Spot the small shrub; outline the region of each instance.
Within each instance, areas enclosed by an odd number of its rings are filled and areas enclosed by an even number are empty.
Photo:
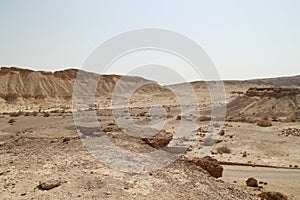
[[[198,120],[201,121],[210,121],[211,119],[211,117],[209,116],[200,116]]]
[[[272,123],[270,121],[266,120],[259,120],[257,123],[258,126],[263,127],[268,127],[272,126]]]
[[[146,112],[142,112],[138,114],[137,115],[137,116],[144,117],[146,116]]]
[[[264,116],[263,118],[262,116],[262,120],[269,120],[269,117],[268,116]]]
[[[20,112],[14,112],[10,113],[10,117],[17,117],[24,114],[22,111],[18,111]]]
[[[217,123],[214,123],[213,126],[214,127],[218,128],[222,126],[221,125]]]
[[[15,122],[17,121],[15,119],[11,119],[7,122],[10,124],[14,123]]]
[[[34,111],[33,111],[32,115],[35,116],[39,115],[38,114],[38,112]]]
[[[25,111],[24,116],[30,116],[32,114],[30,112],[26,112]]]
[[[46,112],[45,112],[43,116],[45,117],[49,117],[50,115],[50,113]]]
[[[216,144],[217,140],[214,139],[210,137],[207,137],[204,141],[203,146],[214,146],[212,145]]]
[[[218,147],[217,150],[218,153],[222,154],[223,153],[227,154],[231,153],[231,150],[226,146],[221,146],[223,147]]]
[[[179,114],[176,118],[176,120],[181,120],[181,116]]]
[[[60,113],[60,110],[51,110],[50,113]]]
[[[296,118],[293,116],[289,116],[286,120],[286,122],[296,122]]]
[[[276,122],[277,120],[278,122],[278,117],[276,116],[272,116],[272,121]]]

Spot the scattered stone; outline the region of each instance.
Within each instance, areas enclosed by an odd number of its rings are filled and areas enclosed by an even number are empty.
[[[219,134],[220,136],[224,136],[225,134],[225,130],[223,129],[221,130],[220,130]]]
[[[254,178],[248,178],[246,181],[246,185],[250,187],[258,187],[258,181]]]
[[[286,200],[288,199],[287,196],[279,192],[262,192],[262,193],[258,195],[262,200]]]
[[[173,138],[173,137],[172,133],[165,131],[160,131],[159,133],[151,137],[147,138],[142,138],[143,141],[149,145],[154,148],[159,149],[169,144],[169,143]]]
[[[300,137],[300,129],[296,128],[286,128],[288,129],[284,129],[281,131],[281,135],[288,137],[288,136],[299,137]]]
[[[48,190],[52,189],[61,185],[61,182],[57,180],[50,180],[52,181],[42,182],[40,180],[38,187],[39,189],[44,190]]]
[[[70,137],[66,137],[63,139],[63,143],[66,143],[70,141],[72,139]]]

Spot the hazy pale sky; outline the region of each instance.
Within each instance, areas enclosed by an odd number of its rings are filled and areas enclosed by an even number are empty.
[[[300,1],[294,0],[250,0],[246,1],[234,0],[191,0],[187,1],[175,0],[60,0],[42,1],[38,0],[0,0],[0,66],[17,66],[40,70],[55,70],[80,67],[91,52],[103,42],[116,34],[138,28],[153,27],[169,29],[185,35],[197,42],[207,53],[213,61],[223,79],[243,79],[300,74]]]

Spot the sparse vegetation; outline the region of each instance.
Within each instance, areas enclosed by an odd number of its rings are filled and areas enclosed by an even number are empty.
[[[39,115],[38,114],[38,112],[34,111],[33,111],[32,115],[35,116]]]
[[[7,122],[10,124],[14,123],[15,122],[17,121],[15,119],[11,119]]]
[[[266,120],[259,120],[257,123],[258,126],[263,127],[268,127],[272,126],[272,123],[270,121]]]
[[[221,154],[225,153],[223,154],[227,154],[231,153],[231,151],[227,146],[222,146],[217,148],[217,153]]]
[[[214,139],[210,137],[207,137],[204,142],[203,146],[211,146],[215,144],[216,144],[217,140]]]
[[[176,118],[176,120],[181,120],[182,119],[181,115],[178,115]]]
[[[9,114],[11,118],[12,117],[17,117],[24,114],[22,111],[18,111],[20,112],[13,112]]]
[[[31,114],[31,112],[26,112],[25,111],[24,116],[30,116]]]
[[[209,116],[200,116],[198,120],[201,121],[210,121],[211,119],[211,117]]]
[[[46,112],[45,112],[43,116],[45,117],[49,117],[50,115],[50,113]]]

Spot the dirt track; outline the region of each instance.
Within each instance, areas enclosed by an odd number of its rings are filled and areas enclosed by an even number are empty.
[[[283,169],[265,168],[259,167],[237,166],[223,166],[224,168],[223,180],[230,182],[236,181],[237,185],[245,185],[245,180],[250,177],[253,177],[260,181],[269,183],[267,185],[261,184],[266,190],[277,191],[288,194],[293,195],[295,199],[300,199],[300,190],[299,192],[300,184],[300,170],[294,169]],[[287,184],[290,187],[286,187]]]

